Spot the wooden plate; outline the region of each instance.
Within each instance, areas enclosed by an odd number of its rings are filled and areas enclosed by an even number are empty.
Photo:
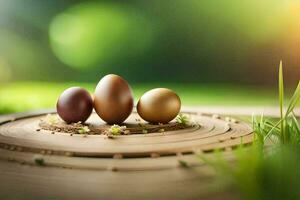
[[[16,114],[8,116],[0,117],[0,199],[117,199],[129,200],[134,199],[208,199],[232,199],[233,194],[219,189],[214,183],[214,172],[193,153],[204,153],[209,156],[214,154],[208,154],[217,149],[224,150],[224,155],[228,160],[233,158],[231,150],[241,144],[251,143],[253,137],[251,127],[247,123],[227,117],[189,112],[183,112],[196,122],[195,126],[182,130],[170,131],[162,133],[153,133],[138,135],[125,135],[110,139],[103,135],[89,135],[85,137],[79,134],[59,133],[54,134],[50,131],[40,130],[39,123],[50,111],[40,111],[32,113]],[[87,123],[98,125],[104,124],[94,113]],[[138,117],[135,111],[125,123],[134,125]]]
[[[199,160],[194,157],[192,153],[199,152],[211,152],[217,149],[226,150],[234,148],[241,144],[251,143],[252,139],[252,129],[247,123],[228,117],[187,112],[182,112],[187,115],[194,121],[195,125],[185,129],[160,133],[125,135],[118,136],[113,139],[109,139],[104,135],[91,135],[85,136],[77,134],[70,135],[70,133],[53,133],[52,131],[40,130],[39,124],[41,119],[45,118],[47,113],[41,112],[31,114],[27,114],[8,119],[2,119],[0,127],[0,158],[7,160],[12,160],[23,163],[35,164],[37,155],[41,159],[46,166],[55,166],[86,169],[90,169],[137,170],[162,169],[178,167],[178,157],[184,155],[190,155],[185,157],[193,165],[200,164]],[[94,124],[105,124],[94,112],[87,123]],[[131,116],[124,123],[131,124],[137,123],[135,119],[139,118],[136,112],[133,112]]]

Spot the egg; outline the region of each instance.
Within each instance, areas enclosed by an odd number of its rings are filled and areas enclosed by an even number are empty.
[[[133,98],[130,86],[123,78],[114,74],[110,74],[105,76],[101,79],[96,87],[94,95],[94,107],[96,112],[100,118],[109,124],[119,124],[125,121],[132,111],[133,107]]]
[[[149,91],[142,95],[142,96],[139,100],[137,106],[137,111],[141,118],[151,123],[167,123],[174,119],[178,114],[180,110],[181,106],[181,101],[179,97],[176,93],[169,89],[165,88],[157,88]]]
[[[57,107],[57,112],[60,117],[66,122],[68,123],[85,122],[91,114],[93,109],[93,102],[89,92],[82,88],[78,87],[72,87],[67,89],[59,96],[56,107]]]

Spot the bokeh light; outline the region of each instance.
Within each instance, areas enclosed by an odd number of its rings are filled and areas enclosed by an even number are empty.
[[[91,67],[105,67],[103,64],[113,59],[124,59],[135,56],[140,56],[150,46],[153,39],[153,34],[150,22],[147,18],[137,11],[132,8],[123,5],[102,3],[91,3],[89,2],[76,5],[56,16],[50,26],[50,39],[54,52],[63,62],[72,67],[82,68]]]

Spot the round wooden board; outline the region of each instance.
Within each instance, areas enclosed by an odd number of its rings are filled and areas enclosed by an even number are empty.
[[[207,195],[212,183],[211,172],[205,164],[198,159],[195,153],[210,153],[217,149],[225,150],[224,154],[229,160],[232,156],[230,150],[238,145],[251,143],[253,138],[251,127],[247,123],[228,117],[188,112],[183,112],[196,122],[195,126],[182,130],[135,135],[122,135],[110,140],[105,135],[89,135],[85,137],[79,134],[59,133],[54,134],[50,131],[43,130],[37,131],[40,121],[49,112],[38,112],[30,114],[23,114],[0,118],[0,177],[2,181],[0,185],[0,197],[14,199],[23,195],[24,199],[30,199],[38,197],[60,199],[132,199],[136,198],[151,199],[155,198],[174,199],[189,199]],[[87,123],[94,124],[99,124],[103,123],[96,114],[92,114]],[[137,123],[138,115],[134,112],[126,121],[127,124]],[[37,158],[43,160],[43,166],[37,166]],[[181,167],[187,164],[188,168]]]

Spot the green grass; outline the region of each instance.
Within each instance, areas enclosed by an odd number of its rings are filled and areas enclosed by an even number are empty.
[[[299,181],[300,179],[300,161],[299,157],[300,153],[300,123],[293,111],[300,99],[300,81],[298,84],[285,110],[284,107],[284,85],[282,67],[282,63],[280,63],[279,70],[279,86],[278,84],[279,104],[278,109],[281,115],[279,119],[269,119],[263,116],[257,117],[253,116],[253,128],[255,136],[254,144],[250,147],[243,147],[242,145],[234,152],[235,156],[235,160],[234,164],[227,160],[221,155],[217,155],[211,160],[206,158],[205,156],[199,155],[199,158],[205,161],[213,167],[222,177],[225,185],[235,188],[241,195],[241,199],[258,200],[279,200],[283,199],[296,200],[300,199]],[[273,146],[266,148],[266,144],[271,144],[267,141],[273,142]]]
[[[194,84],[175,84],[153,83],[151,84],[132,84],[133,93],[136,101],[145,92],[150,89],[157,87],[167,87],[176,91],[181,98],[183,105],[212,105],[225,106],[229,105],[233,106],[250,105],[262,105],[260,106],[276,105],[276,91],[269,89],[247,86],[232,85]],[[60,93],[65,89],[72,86],[80,86],[86,88],[92,93],[96,84],[84,83],[56,83],[34,82],[16,82],[0,86],[0,113],[4,113],[19,112],[42,108],[53,108]]]
[[[276,123],[263,116],[261,116],[259,120],[254,117],[252,122],[253,124],[253,128],[257,137],[258,141],[263,145],[266,140],[268,139],[274,142],[278,143],[285,145],[289,145],[293,144],[300,145],[300,124],[295,115],[293,111],[296,106],[300,100],[300,80],[290,100],[286,110],[284,110],[284,83],[282,67],[282,62],[280,62],[279,71],[279,82],[278,86],[279,102],[280,117]]]

